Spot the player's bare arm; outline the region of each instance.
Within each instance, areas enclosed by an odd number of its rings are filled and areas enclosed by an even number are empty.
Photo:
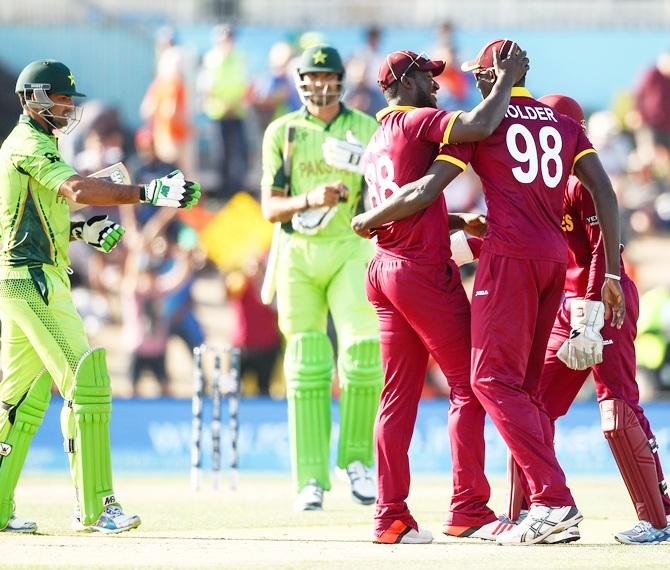
[[[602,289],[602,301],[605,306],[605,319],[611,318],[611,325],[621,329],[625,316],[625,299],[618,278],[620,274],[620,261],[619,246],[620,229],[618,203],[610,181],[596,153],[588,153],[580,158],[575,164],[574,173],[590,193],[593,199],[600,224],[605,248],[606,276]]]
[[[59,194],[77,204],[104,206],[115,205],[145,203],[160,207],[189,208],[198,202],[201,194],[199,183],[185,180],[181,171],[176,170],[166,176],[153,180],[148,185],[122,185],[96,178],[83,177],[79,175],[72,176],[63,182],[59,188]]]
[[[474,213],[449,213],[448,216],[449,227],[450,231],[462,230],[468,234],[475,237],[483,237],[487,230],[487,224],[485,215]]]
[[[508,107],[513,86],[524,77],[529,68],[529,61],[524,50],[515,47],[508,57],[502,60],[497,50],[493,50],[494,69],[486,71],[492,72],[495,83],[490,93],[482,102],[469,112],[461,113],[455,121],[449,139],[450,143],[475,142],[490,136],[503,119]]]
[[[447,161],[436,161],[422,178],[404,185],[381,204],[370,210],[354,217],[352,221],[352,229],[362,237],[370,238],[375,233],[369,231],[386,223],[402,219],[428,207],[436,198],[440,196],[445,187],[462,172],[461,168]]]
[[[328,207],[336,206],[339,201],[347,198],[349,191],[348,187],[341,181],[320,185],[311,191],[294,196],[286,196],[283,191],[270,188],[263,188],[261,204],[264,217],[271,222],[289,222],[294,214],[313,208]]]

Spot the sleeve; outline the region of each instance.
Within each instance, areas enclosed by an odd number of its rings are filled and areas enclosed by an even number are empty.
[[[581,158],[585,155],[591,153],[596,153],[591,142],[588,138],[582,127],[577,123],[573,121],[573,122],[578,129],[577,135],[577,139],[572,167],[572,171],[574,171],[574,167],[577,162]]]
[[[264,134],[262,146],[262,169],[261,188],[264,190],[270,189],[284,192],[286,182],[283,164],[283,152],[285,124],[271,123],[267,128]]]
[[[407,115],[407,130],[416,133],[416,139],[439,144],[447,144],[449,141],[449,137],[455,121],[462,111],[448,112],[441,110],[428,107],[411,110]]]
[[[442,146],[436,160],[443,160],[451,163],[457,166],[463,170],[465,170],[472,159],[476,148],[476,143],[464,143],[460,144],[446,144]]]
[[[602,239],[599,222],[595,211],[595,207],[590,194],[582,184],[577,182],[574,192],[579,208],[576,219],[582,224],[586,235],[589,241],[591,252],[591,259],[587,289],[585,295],[585,299],[590,300],[600,300],[601,290],[604,281],[605,265],[605,260],[604,245]]]
[[[64,162],[55,145],[50,141],[42,143],[36,140],[35,143],[27,146],[22,152],[15,155],[15,166],[25,172],[42,186],[48,190],[54,192],[58,192],[61,184],[69,178],[78,174],[71,166]]]

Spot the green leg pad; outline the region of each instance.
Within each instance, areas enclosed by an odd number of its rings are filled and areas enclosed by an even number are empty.
[[[42,370],[35,379],[26,395],[17,405],[8,410],[0,410],[0,529],[5,528],[13,513],[14,505],[14,492],[31,443],[33,437],[41,424],[51,399],[51,388],[52,380],[46,370]]]
[[[337,466],[345,469],[351,462],[358,460],[370,468],[374,461],[373,431],[383,380],[378,337],[362,337],[355,339],[341,350],[339,358],[339,376],[341,389],[339,406],[340,418],[340,427]]]
[[[66,402],[61,415],[61,425],[65,440],[65,449],[70,455],[70,464],[82,518],[83,525],[91,525],[96,522],[105,506],[116,502],[113,491],[111,461],[111,451],[109,427],[111,416],[111,389],[104,349],[98,348],[86,353],[80,361],[76,372],[72,398]]]
[[[329,458],[331,423],[331,386],[333,366],[333,352],[329,338],[323,333],[303,333],[294,335],[288,338],[284,362],[285,374],[287,381],[288,413],[293,482],[297,491],[303,488],[311,479],[315,479],[325,490],[330,489],[329,468]]]

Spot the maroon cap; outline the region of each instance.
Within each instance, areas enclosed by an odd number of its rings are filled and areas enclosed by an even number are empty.
[[[402,76],[415,67],[421,71],[427,71],[432,73],[433,77],[440,75],[444,71],[445,65],[445,61],[439,60],[430,60],[423,56],[407,50],[393,52],[387,55],[378,72],[378,82],[382,90],[386,90],[390,85],[401,78]]]
[[[584,122],[584,114],[581,107],[577,101],[565,95],[557,94],[552,94],[541,97],[538,101],[550,107],[558,112],[571,118],[581,124]]]
[[[497,39],[488,43],[479,53],[476,59],[467,61],[461,65],[462,71],[474,71],[480,69],[488,69],[494,67],[493,60],[493,49],[497,48],[500,59],[506,59],[512,53],[513,49],[518,48],[518,44],[512,40],[506,39]]]

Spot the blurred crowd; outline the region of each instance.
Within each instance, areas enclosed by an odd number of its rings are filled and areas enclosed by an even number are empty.
[[[268,53],[267,72],[251,75],[243,54],[237,47],[234,27],[219,24],[211,31],[211,47],[202,55],[179,42],[177,30],[165,28],[157,33],[155,73],[138,111],[143,126],[131,134],[115,110],[96,101],[86,102],[81,126],[63,141],[65,157],[84,175],[122,160],[129,166],[134,183],[143,183],[181,167],[187,177],[201,181],[206,197],[194,213],[158,212],[149,208],[105,209],[128,229],[123,245],[106,257],[75,243],[72,247],[76,298],[91,334],[121,325],[120,345],[130,357],[127,365],[128,395],[187,395],[190,388],[190,350],[203,342],[231,343],[241,348],[245,395],[282,395],[279,336],[274,309],[261,304],[259,294],[265,251],[250,250],[245,262],[232,266],[213,262],[200,238],[207,223],[228,207],[236,193],[246,192],[258,199],[260,172],[260,143],[264,129],[275,118],[302,105],[294,83],[296,60],[301,51],[324,40],[318,33],[308,33],[274,44]],[[631,81],[628,91],[615,95],[610,109],[587,109],[587,129],[618,194],[623,220],[624,243],[638,236],[655,236],[670,230],[670,51],[660,54],[656,64]],[[638,356],[641,376],[650,395],[670,394],[670,279],[658,279],[659,286],[643,293],[639,325]],[[372,26],[346,63],[344,103],[373,115],[386,105],[375,80],[385,54],[379,49],[384,30]],[[460,70],[461,59],[452,23],[439,25],[434,44],[425,47],[431,58],[447,61],[445,72],[439,78],[438,105],[447,109],[470,109],[480,101],[472,76]],[[445,192],[451,211],[485,210],[478,178],[469,170]],[[435,366],[430,372],[425,396],[444,396],[447,385]],[[227,324],[207,324],[208,308],[224,304]],[[179,362],[166,366],[167,343],[182,343]],[[636,272],[628,259],[630,274]]]

